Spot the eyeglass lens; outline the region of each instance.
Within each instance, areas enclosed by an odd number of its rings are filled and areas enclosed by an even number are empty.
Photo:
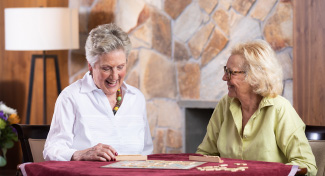
[[[228,67],[224,66],[224,72],[228,77],[230,81],[231,78],[231,71],[228,69],[226,68]]]

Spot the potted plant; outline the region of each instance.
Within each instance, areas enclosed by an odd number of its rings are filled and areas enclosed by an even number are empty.
[[[10,125],[13,124],[19,123],[20,120],[16,110],[6,106],[3,102],[0,101],[0,150],[1,148],[0,155],[0,167],[4,167],[7,163],[6,156],[7,150],[13,147],[14,145],[14,141],[17,141],[18,139],[16,130]]]

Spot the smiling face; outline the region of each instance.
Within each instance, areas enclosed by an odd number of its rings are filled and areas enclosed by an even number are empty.
[[[126,56],[123,50],[115,50],[110,52],[96,57],[99,57],[97,62],[95,63],[93,67],[89,64],[88,65],[90,71],[91,71],[94,82],[98,88],[102,89],[103,91],[107,96],[110,95],[116,94],[117,91],[121,86],[124,80],[126,73]]]
[[[252,88],[245,80],[245,74],[240,73],[236,73],[231,75],[231,80],[225,73],[222,79],[225,81],[227,81],[228,89],[228,96],[231,97],[240,99],[240,97],[247,95],[253,92]],[[239,55],[231,55],[228,60],[226,65],[228,70],[233,71],[243,71],[244,59]]]

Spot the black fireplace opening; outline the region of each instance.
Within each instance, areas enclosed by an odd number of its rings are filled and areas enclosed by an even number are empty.
[[[197,148],[201,143],[206,133],[206,129],[211,116],[214,110],[215,109],[209,108],[185,108],[185,126],[186,124],[185,131],[185,149],[186,153],[195,153],[197,149]]]

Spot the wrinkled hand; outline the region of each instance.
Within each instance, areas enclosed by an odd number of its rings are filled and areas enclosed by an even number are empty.
[[[90,148],[83,150],[77,151],[72,155],[71,160],[72,161],[79,161],[83,160],[90,161],[105,161],[116,160],[115,157],[116,156],[119,154],[117,152],[112,146],[100,143]]]

